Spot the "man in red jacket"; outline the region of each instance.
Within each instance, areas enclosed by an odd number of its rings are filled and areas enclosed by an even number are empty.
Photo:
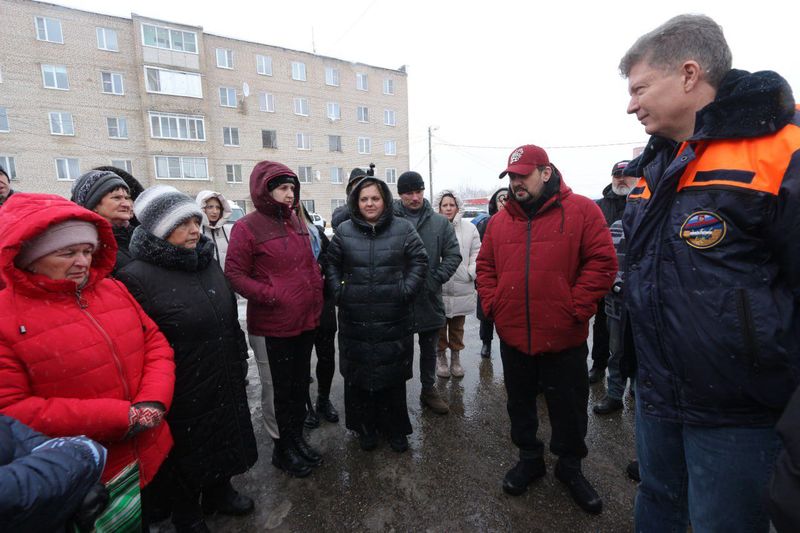
[[[581,461],[588,453],[585,441],[588,419],[587,336],[590,317],[596,312],[596,303],[611,288],[617,269],[615,251],[601,211],[591,199],[572,193],[543,149],[534,145],[525,145],[514,150],[509,157],[507,168],[499,177],[509,176],[511,195],[505,209],[490,219],[477,261],[478,292],[486,316],[493,319],[499,336],[513,441],[520,451],[520,461],[505,475],[503,490],[512,495],[522,494],[530,483],[545,474],[544,445],[537,437],[538,422],[536,406],[537,390],[544,390],[552,431],[550,450],[559,457],[554,475],[568,487],[573,498],[585,511],[595,514],[602,512],[602,500],[581,472]]]

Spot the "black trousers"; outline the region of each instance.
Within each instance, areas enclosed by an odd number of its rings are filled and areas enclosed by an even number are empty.
[[[274,397],[275,417],[281,437],[287,437],[302,430],[302,425],[306,412],[305,407],[308,394],[308,377],[310,373],[310,360],[314,339],[315,330],[311,330],[294,337],[283,338],[275,337],[264,337],[274,389]]]
[[[374,391],[365,390],[346,382],[344,387],[346,428],[359,433],[371,433],[377,431],[388,437],[402,435],[408,435],[412,433],[412,428],[408,414],[406,399],[406,386],[405,381],[394,386]]]
[[[607,316],[605,310],[605,303],[603,298],[598,303],[598,307],[593,326],[593,339],[592,354],[593,366],[599,368],[603,369],[607,368],[610,350],[609,343],[609,336],[607,322]]]
[[[439,329],[418,332],[418,341],[420,352],[420,359],[419,363],[420,373],[420,381],[423,389],[427,389],[433,387],[436,381],[435,371],[436,367],[436,352],[438,343]]]
[[[491,342],[493,339],[494,322],[489,319],[481,319],[480,324],[479,333],[481,341],[486,342]]]
[[[316,375],[317,380],[318,396],[325,397],[329,397],[331,386],[335,371],[335,342],[336,330],[320,326],[316,331],[314,342],[314,348],[317,356]]]
[[[519,351],[500,340],[500,345],[506,390],[508,395],[507,408],[511,423],[511,437],[516,446],[534,456],[543,456],[544,446],[537,436],[539,422],[537,414],[537,391],[539,387],[543,390],[548,410],[551,427],[550,451],[559,457],[581,459],[587,455],[588,451],[585,442],[588,420],[587,412],[589,389],[586,359],[588,352],[586,343],[560,352],[539,354],[532,356]]]

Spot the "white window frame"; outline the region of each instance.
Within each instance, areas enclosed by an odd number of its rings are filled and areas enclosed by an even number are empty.
[[[275,99],[274,94],[265,92],[259,92],[259,110],[262,112],[266,112],[275,113]]]
[[[384,109],[384,125],[391,126],[396,126],[396,111],[389,109]]]
[[[63,31],[60,19],[42,16],[35,16],[35,28],[37,40],[59,44],[64,44]],[[52,29],[47,23],[54,23],[57,25],[58,33],[58,40],[56,40],[56,36],[50,36]]]
[[[388,140],[384,142],[384,154],[389,156],[393,156],[397,155],[397,145],[396,140]]]
[[[308,98],[304,97],[293,97],[293,109],[295,115],[304,116],[309,116],[309,105]]]
[[[226,182],[230,184],[243,183],[242,174],[242,164],[225,164]]]
[[[332,67],[325,67],[325,81],[326,85],[336,87],[340,86],[340,74],[339,69]]]
[[[202,88],[201,74],[150,66],[144,66],[144,73],[147,93],[203,99]],[[184,77],[188,80],[192,80],[196,82],[197,93],[190,94],[185,92],[183,93],[162,86],[168,83],[174,85],[178,84],[181,77]],[[148,71],[153,71],[158,73],[158,82],[159,86],[157,90],[151,87]],[[161,75],[173,77],[175,79],[161,79]]]
[[[0,164],[6,171],[10,181],[16,181],[17,179],[16,166],[15,161],[15,157],[7,155],[0,154]]]
[[[51,135],[64,136],[75,136],[75,124],[73,115],[69,112],[52,111],[48,113]],[[66,124],[71,128],[71,132],[66,132]],[[64,121],[65,117],[69,117],[67,121]],[[58,131],[53,127],[57,125]],[[56,122],[53,118],[57,118]]]
[[[386,168],[385,171],[385,182],[388,184],[396,184],[397,180],[397,172],[396,168]]]
[[[119,51],[118,33],[115,29],[102,27],[96,27],[97,47],[101,50],[115,52]],[[109,39],[109,35],[113,35],[113,39]],[[109,44],[109,40],[113,40],[113,44]]]
[[[367,73],[362,73],[358,72],[356,75],[356,89],[363,91],[368,91],[368,77]]]
[[[223,142],[224,146],[240,147],[239,136],[239,127],[223,127]]]
[[[292,79],[298,81],[307,81],[307,75],[306,66],[304,62],[296,61],[291,61],[291,71]]]
[[[6,133],[10,132],[10,124],[8,116],[8,108],[0,106],[0,132]]]
[[[109,138],[114,139],[129,139],[128,135],[127,118],[123,117],[107,117],[106,120],[107,129]],[[117,134],[112,136],[112,121],[116,124],[113,126],[116,130]]]
[[[383,88],[383,94],[386,95],[393,95],[395,94],[394,89],[394,80],[390,78],[386,78],[384,79]]]
[[[198,54],[198,48],[197,33],[154,24],[141,23],[142,45],[151,48],[165,49],[183,53]],[[150,27],[154,28],[156,33],[156,39],[155,44],[148,44],[146,41],[145,30]],[[158,30],[166,31],[167,42],[163,45],[159,44],[158,39]],[[185,49],[186,35],[192,35],[193,46],[194,50],[189,50]],[[181,48],[177,47],[176,40],[177,34],[181,34]]]
[[[132,160],[128,159],[116,159],[118,160],[111,159],[111,166],[127,171],[128,173],[132,173]]]
[[[331,212],[335,211],[338,207],[345,206],[346,206],[347,202],[346,199],[331,199]]]
[[[154,156],[154,163],[156,171],[156,179],[161,180],[168,179],[194,181],[209,181],[208,166],[208,159],[204,157],[186,156]],[[199,161],[204,164],[205,176],[197,177],[186,177],[186,164],[196,165]],[[159,160],[165,160],[168,166],[167,170],[168,176],[159,175]],[[170,164],[175,162],[177,160],[180,172],[178,177],[170,173],[175,169],[170,168]]]
[[[262,134],[262,148],[271,149],[277,149],[278,147],[278,141],[277,130],[271,129],[263,129],[261,130]],[[274,135],[269,136],[274,139],[274,145],[272,146],[264,146],[264,132],[272,132]]]
[[[103,71],[101,74],[101,89],[104,94],[120,95],[124,95],[124,87],[123,74],[118,72]],[[110,90],[106,89],[110,88]]]
[[[298,172],[297,174],[299,183],[303,184],[307,184],[312,182],[313,176],[313,166],[298,166]]]
[[[341,167],[331,167],[330,171],[330,180],[331,184],[344,184],[344,169]]]
[[[357,121],[361,123],[369,123],[369,110],[368,106],[357,106]]]
[[[300,132],[296,134],[296,145],[298,150],[308,151],[312,149],[311,144],[311,134]]]
[[[69,91],[69,84],[68,71],[66,65],[61,65],[41,64],[43,87],[47,89]],[[64,87],[59,86],[58,77],[62,70],[66,86]],[[55,85],[51,86],[47,85],[47,74],[51,74]]]
[[[156,112],[149,112],[150,137],[154,139],[164,139],[202,142],[206,140],[204,118],[203,116]],[[152,122],[155,117],[158,122],[158,132],[156,132]],[[170,134],[174,130],[178,135]],[[166,128],[167,135],[163,135]]]
[[[223,86],[219,88],[219,99],[221,107],[234,108],[238,107],[238,102],[237,89],[234,87],[227,87]],[[231,98],[234,100],[231,103]]]
[[[341,153],[343,151],[342,146],[342,136],[340,135],[328,135],[329,141],[329,151],[332,152],[339,152]],[[337,139],[337,148],[339,149],[333,149],[332,144],[333,139]]]
[[[332,121],[341,120],[341,105],[337,102],[328,102],[326,108],[327,106],[327,115],[328,119]]]
[[[257,54],[256,59],[257,74],[265,76],[273,76],[273,70],[272,57],[263,55]]]
[[[215,48],[216,62],[216,66],[219,68],[232,70],[234,66],[233,50],[224,48]]]
[[[80,162],[79,158],[59,157],[61,158],[55,158],[54,161],[56,168],[56,177],[58,181],[74,181],[81,175],[80,170]],[[62,176],[62,168],[66,172]],[[63,168],[58,164],[62,162]]]
[[[357,143],[358,145],[358,154],[371,154],[371,138],[367,137],[358,137]]]

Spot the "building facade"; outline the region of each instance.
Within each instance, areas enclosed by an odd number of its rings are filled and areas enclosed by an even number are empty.
[[[56,193],[69,198],[72,180],[93,167],[110,164],[128,169],[144,186],[166,183],[192,195],[204,189],[217,190],[250,211],[248,177],[255,164],[264,159],[283,162],[298,174],[305,206],[328,220],[333,209],[344,202],[347,178],[351,169],[376,163],[376,174],[392,185],[409,164],[407,77],[404,68],[393,70],[204,33],[202,28],[132,15],[130,19],[103,15],[30,0],[0,0],[6,30],[0,34],[0,165],[9,170],[16,191]]]

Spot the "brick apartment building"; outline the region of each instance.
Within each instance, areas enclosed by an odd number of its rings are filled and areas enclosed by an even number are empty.
[[[248,177],[256,162],[266,159],[280,161],[296,171],[302,184],[301,196],[307,208],[329,220],[332,209],[344,202],[346,178],[353,167],[376,163],[376,174],[392,185],[409,164],[407,76],[403,68],[393,70],[204,33],[201,27],[172,23],[132,14],[130,20],[27,0],[0,0],[5,30],[0,33],[0,164],[10,171],[16,191],[56,193],[68,197],[73,179],[95,166],[111,164],[129,169],[145,186],[166,183],[192,195],[203,189],[217,190],[249,211]]]

